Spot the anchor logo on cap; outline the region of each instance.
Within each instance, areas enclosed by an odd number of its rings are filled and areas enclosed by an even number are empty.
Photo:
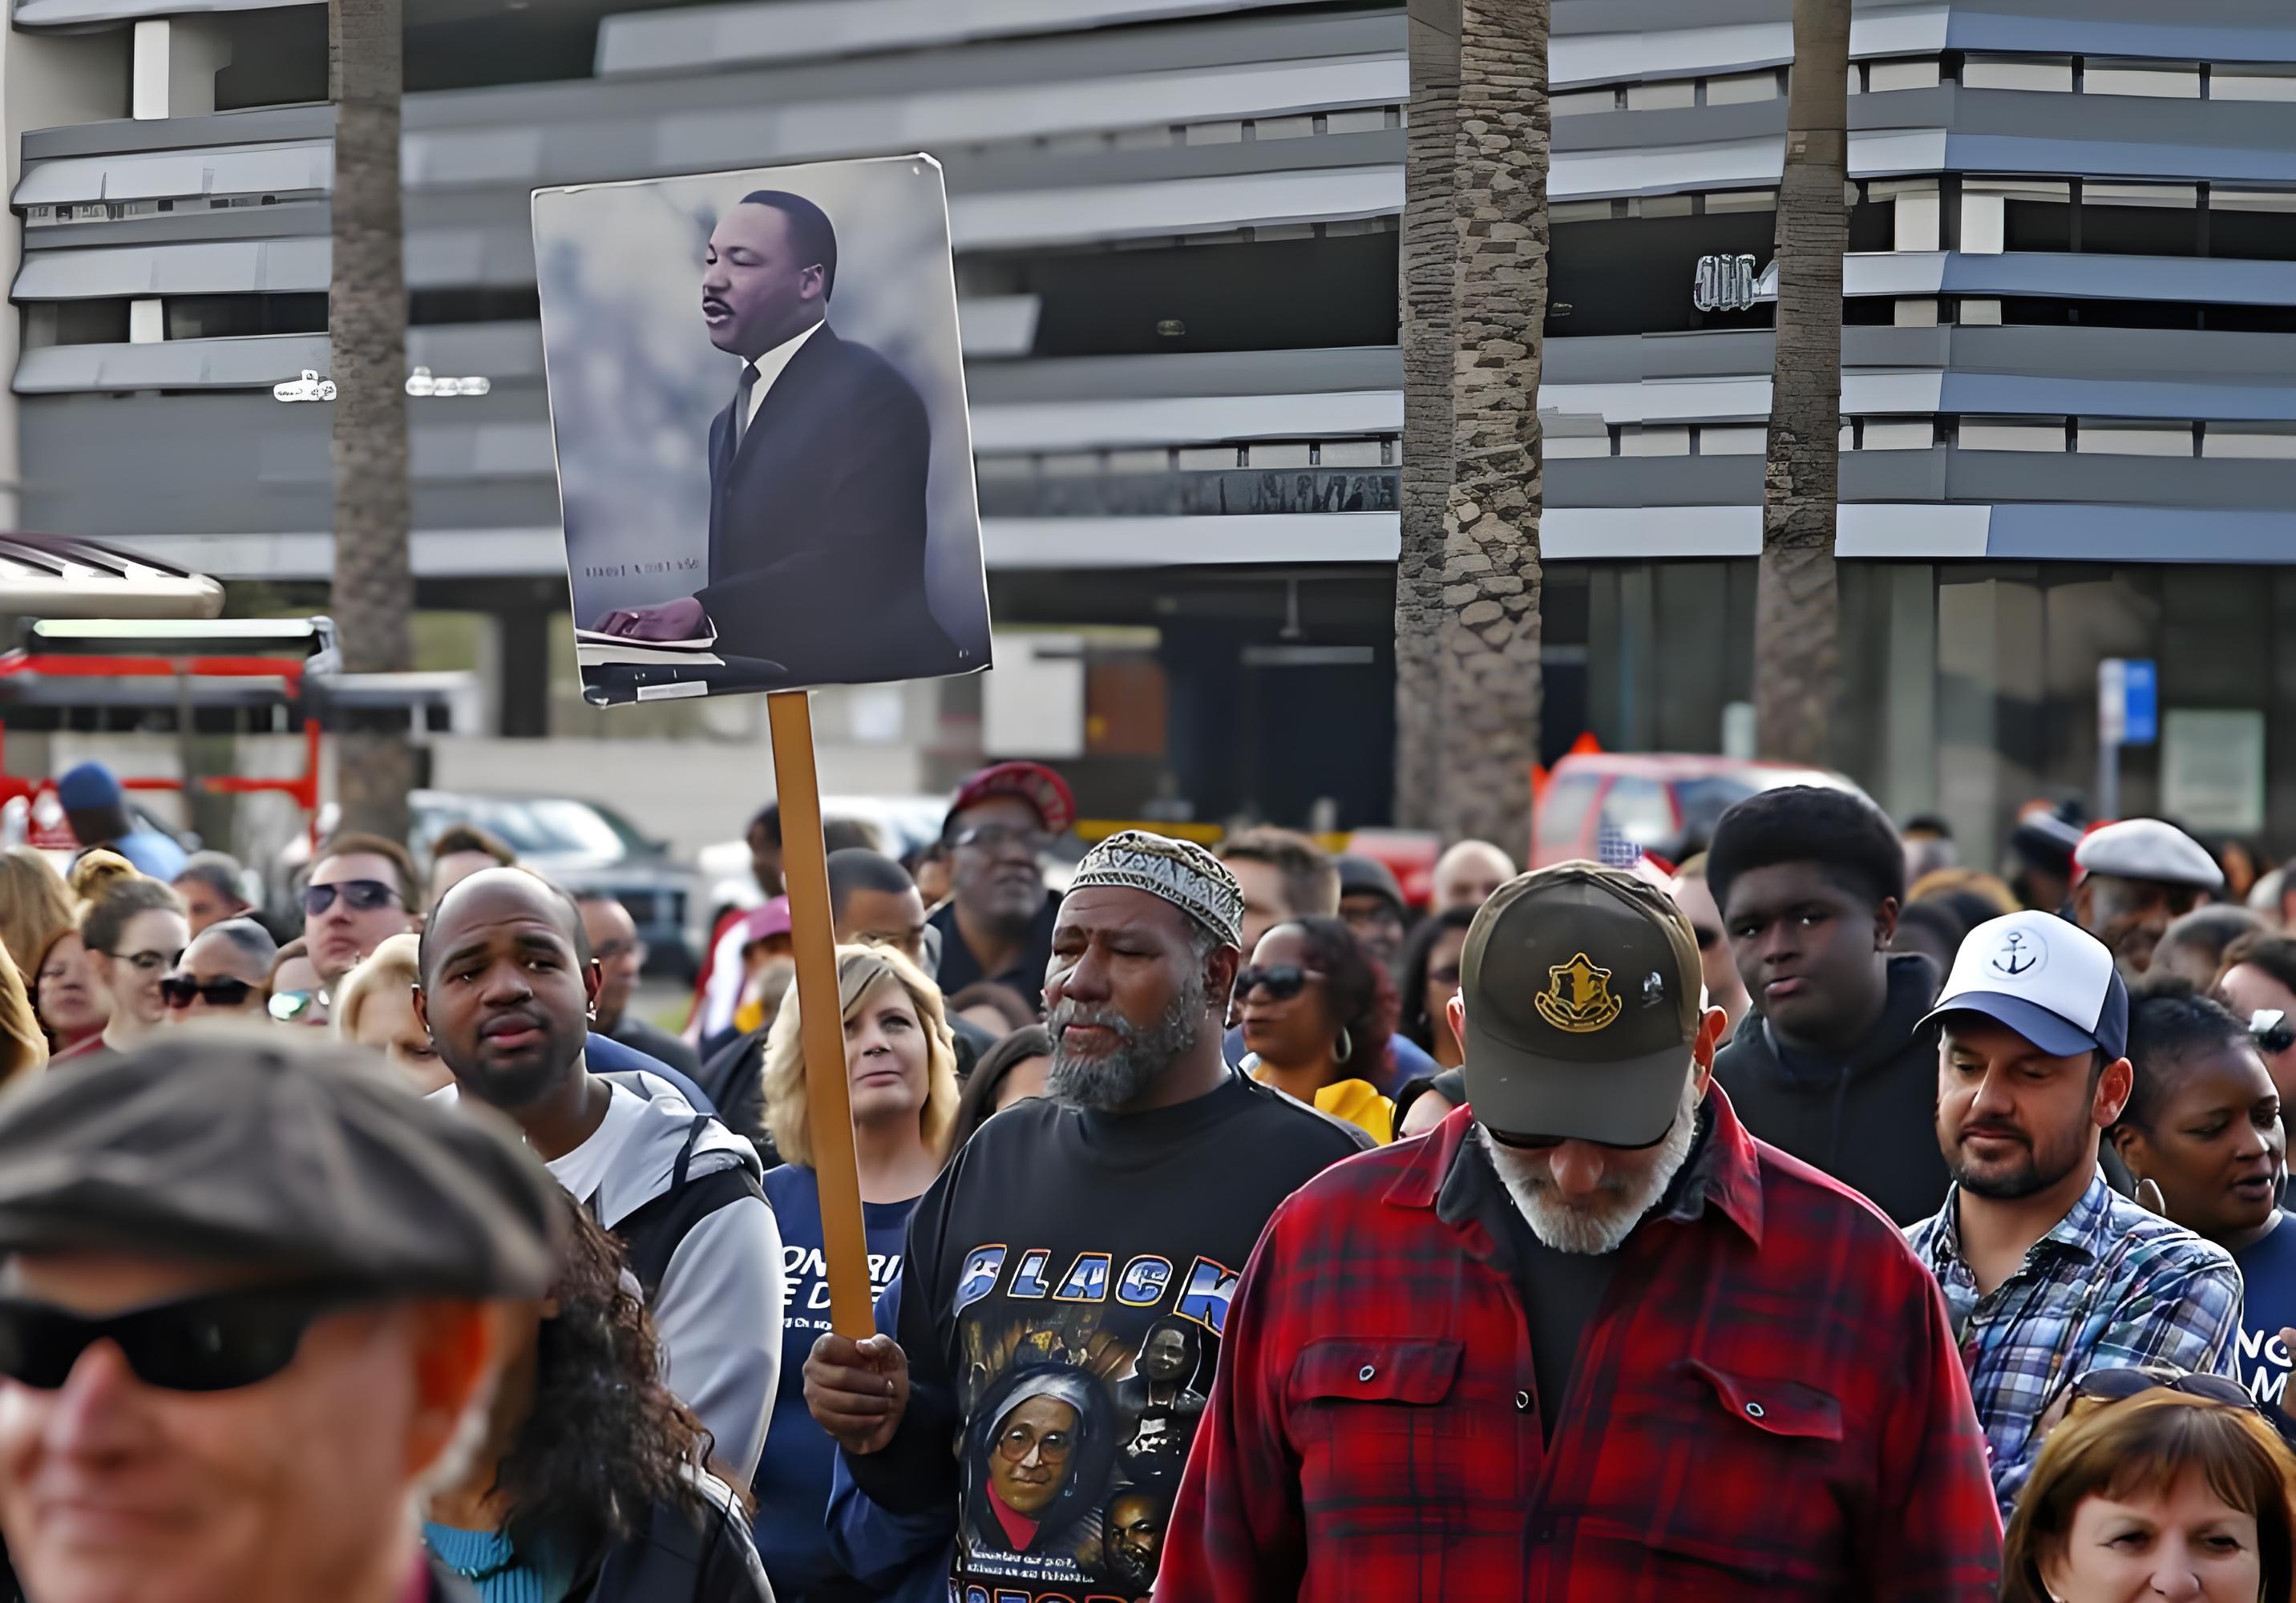
[[[1990,968],[2007,978],[2021,979],[2044,967],[2047,960],[2047,947],[2038,935],[2028,929],[2013,928],[2004,933],[1998,948],[1990,960]]]

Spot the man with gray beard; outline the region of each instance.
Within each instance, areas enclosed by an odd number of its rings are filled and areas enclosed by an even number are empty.
[[[1239,1270],[1277,1204],[1321,1169],[1362,1148],[1361,1133],[1235,1073],[1221,1054],[1221,1025],[1239,964],[1243,893],[1226,867],[1193,844],[1128,830],[1086,855],[1060,905],[1044,987],[1054,1054],[1046,1098],[1018,1102],[978,1130],[915,1207],[898,1284],[898,1331],[860,1342],[824,1335],[805,1367],[806,1398],[858,1489],[924,1540],[955,1542],[952,1596],[1136,1597],[1146,1581],[1108,1529],[1111,1508],[1161,1528],[1200,1415],[1192,1409],[1140,1407],[1133,1394],[1210,1394]]]
[[[1747,1134],[1710,1073],[1725,1013],[1702,1006],[1700,959],[1690,922],[1670,899],[1633,875],[1577,862],[1513,879],[1484,904],[1470,929],[1450,1020],[1465,1050],[1465,1105],[1429,1134],[1330,1169],[1276,1209],[1236,1292],[1226,1354],[1165,1536],[1155,1603],[1384,1599],[1541,1599],[1552,1603],[1778,1603],[1778,1599],[1975,1603],[1995,1597],[2000,1535],[1976,1418],[1943,1305],[1928,1274],[1886,1218],[1845,1187]]]

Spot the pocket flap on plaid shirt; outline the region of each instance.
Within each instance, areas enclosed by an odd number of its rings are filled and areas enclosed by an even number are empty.
[[[1839,1400],[1806,1385],[1792,1381],[1740,1377],[1696,1359],[1688,1361],[1688,1368],[1712,1386],[1726,1409],[1735,1417],[1770,1435],[1839,1442],[1844,1435]]]
[[[1460,1365],[1464,1344],[1456,1339],[1323,1337],[1312,1342],[1295,1358],[1291,1378],[1291,1395],[1295,1402],[1330,1400],[1399,1403],[1423,1405],[1439,1403],[1448,1394]]]

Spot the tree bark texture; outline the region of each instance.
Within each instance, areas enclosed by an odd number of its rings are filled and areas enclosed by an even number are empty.
[[[1396,585],[1396,658],[1397,684],[1394,818],[1400,828],[1431,829],[1439,823],[1441,773],[1442,678],[1439,642],[1444,622],[1445,521],[1453,460],[1452,394],[1459,250],[1453,182],[1457,161],[1460,0],[1410,0],[1407,21],[1411,94],[1406,151],[1406,193],[1400,241],[1400,288],[1405,412],[1399,495],[1401,539]]]
[[[407,302],[404,279],[399,143],[403,55],[401,0],[329,0],[330,85],[336,110],[329,311],[331,374],[338,388],[333,421],[334,545],[331,604],[347,672],[402,672],[412,667],[413,582],[408,546],[410,508],[405,383]],[[340,739],[337,789],[344,826],[405,839],[414,767],[411,742],[402,734],[354,729]]]
[[[1452,474],[1444,522],[1442,620],[1437,642],[1441,681],[1439,826],[1447,838],[1488,838],[1520,857],[1529,844],[1531,769],[1539,753],[1541,706],[1539,523],[1543,494],[1538,401],[1548,281],[1547,189],[1550,121],[1546,72],[1550,0],[1463,0],[1455,214],[1457,227],[1456,331],[1453,373]]]
[[[1844,199],[1850,0],[1793,0],[1794,46],[1787,141],[1777,214],[1778,310],[1756,619],[1754,678],[1758,748],[1765,758],[1819,765],[1832,760],[1832,727],[1839,691],[1839,609],[1834,556],[1838,507],[1843,258],[1849,238],[1849,209]]]

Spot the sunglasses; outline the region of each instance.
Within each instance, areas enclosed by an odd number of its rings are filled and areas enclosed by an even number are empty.
[[[193,1393],[218,1392],[250,1386],[276,1376],[292,1362],[306,1329],[319,1318],[362,1299],[365,1294],[340,1287],[242,1288],[163,1303],[99,1318],[86,1318],[43,1302],[0,1297],[0,1376],[43,1391],[62,1387],[86,1348],[107,1338],[117,1345],[140,1382],[162,1390]]]
[[[371,879],[350,879],[324,884],[311,884],[304,889],[302,900],[307,916],[315,917],[327,912],[340,895],[350,910],[357,912],[371,912],[394,905],[404,905],[401,893],[387,883]]]
[[[243,980],[226,977],[201,981],[185,975],[169,975],[161,980],[160,986],[163,999],[171,1009],[186,1010],[197,1000],[217,1008],[236,1008],[242,1006],[257,987]]]
[[[1702,953],[1711,950],[1724,940],[1723,931],[1708,927],[1693,926],[1694,939],[1698,950]]]
[[[1297,965],[1275,965],[1267,967],[1251,966],[1240,970],[1236,979],[1235,994],[1240,999],[1247,999],[1256,991],[1264,990],[1269,999],[1281,1002],[1299,996],[1311,980],[1321,980],[1324,976]]]
[[[1570,1138],[1503,1132],[1485,1123],[1483,1128],[1492,1141],[1514,1150],[1533,1151],[1551,1150]],[[1595,1143],[1611,1150],[1637,1151],[1656,1148],[1665,1141],[1672,1128],[1672,1124],[1654,1140],[1642,1143]]]
[[[2248,1026],[2251,1039],[2259,1049],[2267,1053],[2278,1054],[2296,1046],[2296,1024],[2292,1024],[2284,1011],[2274,1010],[2255,1011],[2251,1017]]]
[[[267,1004],[267,1010],[273,1020],[283,1023],[293,1023],[303,1021],[314,1013],[331,1005],[331,999],[327,992],[323,989],[279,992],[273,994]]]
[[[2259,1413],[2263,1411],[2254,1396],[2236,1380],[2213,1374],[2180,1372],[2137,1368],[2115,1368],[2090,1371],[2073,1385],[2075,1400],[2110,1404],[2162,1389],[2215,1403],[2243,1408]]]

